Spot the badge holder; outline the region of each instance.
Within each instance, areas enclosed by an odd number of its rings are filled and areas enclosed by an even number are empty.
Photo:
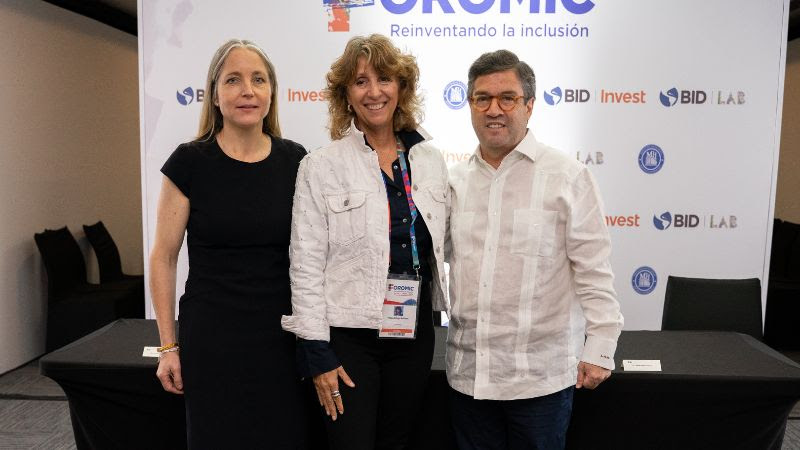
[[[418,316],[421,281],[418,276],[399,274],[390,274],[387,278],[387,287],[382,308],[382,318],[378,338],[404,339],[415,339]]]
[[[421,284],[419,273],[420,264],[416,240],[415,225],[417,210],[412,197],[410,178],[401,141],[397,139],[396,148],[401,170],[404,187],[412,219],[409,231],[413,265],[416,275],[394,274],[390,273],[387,278],[387,283],[382,310],[382,318],[378,338],[408,339],[415,339],[416,333]],[[391,239],[391,219],[389,222]]]

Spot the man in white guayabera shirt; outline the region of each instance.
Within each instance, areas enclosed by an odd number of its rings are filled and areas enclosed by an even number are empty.
[[[501,50],[480,56],[470,67],[468,87],[472,124],[480,144],[473,155],[451,170],[450,269],[451,318],[447,344],[447,371],[451,392],[451,409],[457,442],[460,449],[563,449],[575,388],[594,388],[609,377],[614,366],[613,358],[623,321],[613,286],[613,276],[609,260],[610,243],[597,186],[587,167],[566,154],[539,143],[527,128],[535,97],[535,77],[531,68],[510,51]]]

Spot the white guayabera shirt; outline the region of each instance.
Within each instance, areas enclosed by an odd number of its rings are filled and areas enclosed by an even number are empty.
[[[578,359],[609,369],[614,369],[613,357],[623,322],[613,285],[613,276],[609,261],[610,242],[597,185],[585,166],[563,153],[540,144],[529,131],[518,146],[506,156],[496,170],[482,159],[478,150],[467,160],[454,167],[450,173],[451,203],[450,287],[451,315],[447,346],[447,374],[450,385],[458,391],[479,399],[511,400],[544,396],[576,384]]]

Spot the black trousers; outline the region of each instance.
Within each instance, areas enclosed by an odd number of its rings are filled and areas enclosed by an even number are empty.
[[[430,283],[424,283],[421,293],[416,339],[379,339],[375,329],[331,328],[330,337],[331,346],[356,387],[351,389],[340,380],[339,385],[343,401],[344,411],[335,422],[326,416],[325,420],[331,450],[362,450],[407,449],[411,436],[420,417],[420,407],[424,391],[429,377],[434,346]]]

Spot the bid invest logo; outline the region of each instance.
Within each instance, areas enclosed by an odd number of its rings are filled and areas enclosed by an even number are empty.
[[[196,90],[191,87],[186,87],[185,89],[176,91],[176,97],[179,104],[186,106],[194,102],[203,102],[204,96],[204,89],[196,89]]]
[[[557,105],[563,101],[565,103],[586,103],[591,99],[591,95],[589,91],[585,89],[562,89],[559,85],[547,91],[546,89],[543,93],[544,100],[549,105],[553,106]]]

